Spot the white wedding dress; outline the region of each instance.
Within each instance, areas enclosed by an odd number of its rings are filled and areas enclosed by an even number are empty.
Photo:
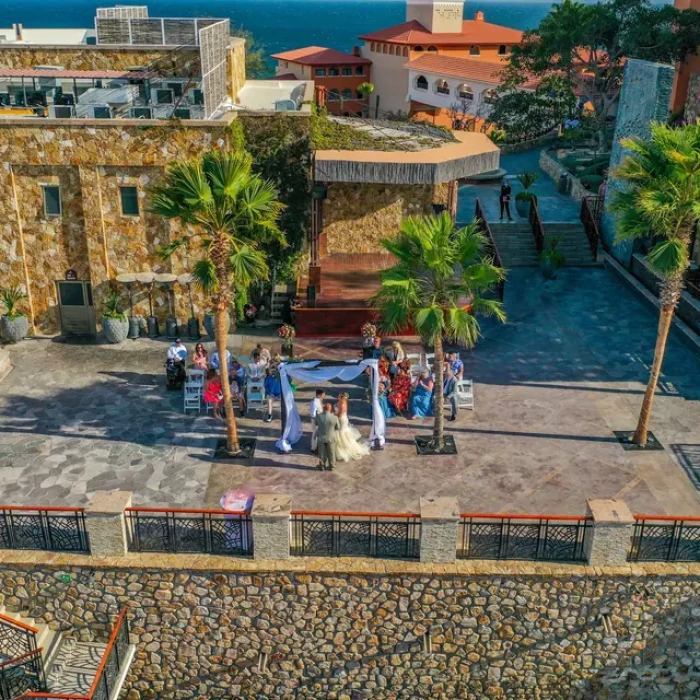
[[[350,424],[347,414],[346,413],[339,416],[339,432],[336,438],[336,457],[338,461],[347,462],[354,460],[358,460],[370,454],[370,445],[362,441],[362,437],[359,431]]]

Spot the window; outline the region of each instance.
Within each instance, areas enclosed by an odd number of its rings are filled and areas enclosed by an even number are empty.
[[[330,67],[328,71],[328,75],[334,77],[340,76],[340,72],[338,67]]]
[[[416,88],[420,90],[427,90],[428,88],[428,83],[427,79],[423,76],[422,75],[417,77],[416,82]]]
[[[334,88],[329,91],[328,96],[328,101],[335,102],[335,101],[339,101],[340,97],[340,94],[338,90]]]
[[[470,49],[470,56],[480,56],[480,47],[478,46],[471,46]]]
[[[409,53],[408,51],[408,47],[404,47],[403,50],[403,55],[404,57],[408,57]]]
[[[506,45],[500,45],[498,49],[498,55],[503,56],[507,54],[508,53]]]
[[[121,211],[123,216],[132,216],[137,217],[139,214],[138,191],[136,187],[130,186],[120,186],[121,206]]]
[[[423,47],[421,46],[415,46],[414,48],[413,46],[413,51],[416,52],[420,52],[424,51]]]
[[[289,63],[286,61],[284,61],[283,64],[284,68],[288,68],[289,67]]]
[[[395,53],[395,49],[394,45],[389,45],[389,53],[390,55],[394,55]]]
[[[343,76],[352,76],[353,72],[351,67],[343,67],[341,72]]]
[[[387,54],[388,50],[388,46],[385,44],[383,44],[382,47],[382,52],[383,54]]]
[[[371,52],[375,52],[376,50],[376,46],[375,42],[371,42],[370,46],[370,50]]]
[[[460,99],[464,100],[473,101],[474,97],[474,93],[472,88],[466,84],[460,84],[457,89],[457,94]]]
[[[315,68],[314,73],[315,77],[326,77],[326,69],[324,68]]]
[[[438,94],[449,95],[450,93],[450,89],[448,83],[444,80],[440,79],[435,82],[435,89]]]
[[[429,46],[427,49],[428,52],[437,52],[437,48],[434,46]]]
[[[346,88],[342,92],[342,99],[345,100],[352,100],[352,92],[351,90]]]
[[[355,70],[355,74],[359,76],[364,76],[364,68],[362,65],[358,65]]]
[[[492,104],[496,102],[497,97],[497,93],[496,89],[492,88],[483,92],[483,102],[487,104]]]
[[[46,217],[59,217],[62,213],[60,190],[59,186],[47,186],[43,186],[44,209]]]
[[[365,98],[365,96],[361,91],[357,90],[356,93],[356,99],[359,100],[364,100]]]

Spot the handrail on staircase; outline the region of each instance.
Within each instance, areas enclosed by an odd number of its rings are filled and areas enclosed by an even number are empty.
[[[480,200],[477,197],[475,209],[475,222],[482,234],[488,239],[493,257],[494,264],[499,268],[503,268],[502,259],[494,237],[491,230]],[[502,278],[497,285],[497,293],[502,302],[504,298],[504,288],[505,282]]]
[[[532,198],[530,201],[530,208],[528,220],[532,228],[532,230],[538,255],[543,252],[544,244],[545,232],[538,208],[536,199]]]
[[[39,629],[22,622],[6,615],[0,613],[0,621],[13,625],[27,631],[37,634],[39,633]]]
[[[595,208],[592,208],[588,197],[583,197],[581,206],[580,219],[583,225],[594,259],[597,259],[598,245],[603,242],[600,234],[598,224],[595,213]],[[597,206],[596,202],[593,207]]]

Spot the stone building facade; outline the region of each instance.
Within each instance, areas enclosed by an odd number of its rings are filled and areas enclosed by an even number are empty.
[[[0,566],[0,600],[9,614],[23,612],[81,640],[106,640],[112,619],[124,605],[128,606],[132,640],[138,647],[125,687],[127,700],[236,698],[394,699],[575,698],[695,698],[700,694],[700,652],[695,641],[700,634],[700,568],[696,565],[652,565],[611,568],[499,562],[461,562],[441,565],[369,560],[299,560],[284,562],[259,562],[193,555],[144,555],[99,559],[62,555],[4,552]]]
[[[3,285],[19,284],[27,287],[29,314],[36,332],[49,333],[58,331],[56,281],[65,279],[67,269],[92,283],[98,315],[105,292],[118,273],[153,271],[185,273],[187,263],[180,255],[165,263],[159,260],[157,249],[178,236],[179,226],[147,212],[146,189],[162,175],[167,164],[178,158],[195,157],[212,148],[222,148],[228,143],[230,119],[192,122],[133,120],[57,120],[45,121],[4,119],[0,121],[0,233],[0,279]],[[119,187],[134,186],[138,194],[139,216],[126,216],[121,214]],[[62,210],[61,216],[50,217],[45,214],[42,187],[59,185]],[[191,315],[186,290],[179,288],[175,296],[177,316],[184,320]],[[147,292],[143,286],[135,290],[135,313],[148,315]],[[161,288],[156,295],[156,316],[167,316],[167,297]],[[202,300],[195,291],[195,310],[199,315],[206,311]]]

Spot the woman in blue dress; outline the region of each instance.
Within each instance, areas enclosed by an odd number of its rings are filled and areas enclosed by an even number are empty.
[[[386,419],[393,418],[396,414],[394,408],[389,402],[387,397],[388,395],[388,383],[381,381],[378,386],[378,392],[379,404],[383,412]]]
[[[267,413],[264,419],[265,422],[272,422],[273,399],[279,399],[281,396],[281,383],[278,366],[281,362],[281,355],[275,355],[267,369],[267,372],[264,384],[265,393],[267,402]]]
[[[434,383],[430,376],[428,369],[421,371],[421,376],[415,381],[413,394],[411,398],[410,405],[411,412],[410,419],[432,416],[433,412],[432,400]]]

